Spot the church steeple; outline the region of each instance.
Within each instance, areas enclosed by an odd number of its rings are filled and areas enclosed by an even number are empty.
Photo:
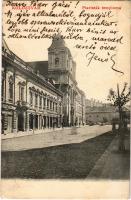
[[[65,41],[63,40],[61,35],[60,34],[59,32],[56,36],[55,34],[52,41],[52,43],[49,49],[56,48],[56,49],[59,48],[64,48],[65,46]]]
[[[75,81],[75,76],[76,66],[74,61],[73,60],[71,53],[69,49],[66,45],[64,40],[60,34],[59,33],[53,37],[51,46],[48,49],[48,75],[55,80],[59,82],[62,81],[66,78],[62,77],[65,76],[65,72],[67,72],[68,71],[72,76]],[[58,75],[60,73],[59,77],[58,79]],[[59,78],[59,81],[58,80]]]

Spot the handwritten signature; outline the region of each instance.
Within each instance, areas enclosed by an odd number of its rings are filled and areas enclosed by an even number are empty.
[[[115,71],[116,72],[120,73],[124,75],[124,72],[121,71],[117,69],[116,70],[116,66],[115,68],[116,64],[115,60],[116,54],[110,55],[108,52],[108,57],[104,58],[100,57],[95,53],[90,51],[90,53],[89,51],[86,55],[86,57],[88,61],[87,66],[89,66],[93,61],[97,61],[102,63],[106,63],[111,61],[112,65],[111,64],[111,69]]]

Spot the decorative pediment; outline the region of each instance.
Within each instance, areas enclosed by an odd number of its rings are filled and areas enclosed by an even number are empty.
[[[47,95],[47,93],[44,93],[45,98]]]
[[[26,82],[24,81],[20,81],[18,84],[21,86],[25,86],[26,84]]]
[[[13,85],[14,81],[14,77],[11,75],[9,78],[9,83],[12,83]]]
[[[38,92],[36,93],[40,93],[40,90],[39,89],[35,90]]]

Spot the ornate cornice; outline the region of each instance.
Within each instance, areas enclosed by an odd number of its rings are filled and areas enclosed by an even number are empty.
[[[13,58],[6,57],[5,55],[2,55],[2,59],[12,67],[16,69],[17,70],[18,70],[23,74],[33,80],[37,83],[38,83],[43,86],[47,88],[57,94],[61,96],[61,97],[63,96],[62,93],[53,86],[47,82],[47,81],[43,79],[33,72],[31,72],[33,71],[29,69],[31,68],[26,67],[28,66],[23,67],[17,63],[14,62]],[[7,67],[7,65],[4,66]]]

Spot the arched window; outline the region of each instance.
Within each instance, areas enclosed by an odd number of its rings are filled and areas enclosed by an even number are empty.
[[[30,91],[30,105],[33,105],[33,93],[34,92]]]
[[[26,83],[24,82],[19,82],[19,99],[20,101],[24,101],[25,91],[25,87]]]
[[[40,94],[39,99],[39,107],[42,108],[42,96]]]
[[[20,86],[20,100],[23,101],[24,101],[24,87],[22,86]]]
[[[47,99],[47,109],[49,109],[49,99]]]
[[[59,63],[59,58],[57,58],[59,57],[55,58],[55,65],[58,65]]]
[[[38,94],[36,92],[35,97],[35,105],[37,108],[38,104]]]

